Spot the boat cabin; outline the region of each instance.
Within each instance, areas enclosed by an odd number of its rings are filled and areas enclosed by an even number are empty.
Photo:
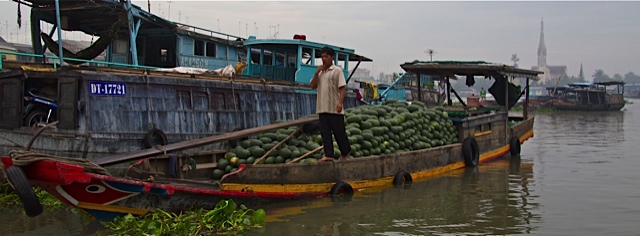
[[[569,110],[620,110],[624,105],[624,82],[618,81],[609,81],[611,82],[581,83],[574,83],[561,87],[547,87],[548,95],[553,98],[553,106],[558,109]]]
[[[317,69],[317,66],[322,64],[320,50],[327,45],[335,51],[334,60],[334,65],[341,67],[344,72],[344,76],[347,81],[350,77],[349,68],[351,62],[357,62],[356,67],[352,70],[355,71],[361,62],[368,62],[372,61],[371,59],[355,54],[355,50],[326,44],[309,41],[304,37],[294,36],[294,39],[258,39],[251,37],[243,42],[246,47],[247,52],[252,52],[247,54],[247,68],[243,75],[293,82],[299,84],[309,84]]]

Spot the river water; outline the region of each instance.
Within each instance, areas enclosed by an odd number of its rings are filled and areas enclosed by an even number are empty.
[[[522,234],[555,235],[640,235],[640,134],[640,100],[631,99],[632,104],[628,104],[622,112],[564,112],[536,114],[535,135],[523,144],[521,157],[514,159],[501,158],[473,169],[460,170],[414,183],[408,188],[397,188],[389,187],[358,192],[350,202],[333,202],[327,198],[302,201],[294,201],[264,206],[268,216],[266,227],[253,235],[505,235]],[[106,235],[98,224],[66,207],[46,210],[44,214],[34,218],[25,217],[18,207],[5,207],[0,208],[0,235]]]

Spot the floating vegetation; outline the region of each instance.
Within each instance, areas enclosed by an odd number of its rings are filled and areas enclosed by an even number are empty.
[[[3,191],[0,191],[0,202],[4,205],[17,205],[22,204],[20,199],[17,194],[16,195],[9,183],[5,182],[0,184],[0,189]],[[63,204],[56,198],[44,190],[36,187],[35,186],[34,191],[39,200],[43,206],[59,206]]]
[[[254,210],[248,209],[243,205],[238,206],[233,200],[224,200],[219,202],[213,210],[205,210],[201,209],[193,210],[177,214],[160,210],[138,217],[128,214],[122,217],[118,217],[111,222],[102,222],[103,225],[118,235],[207,235],[226,233],[234,234],[250,230],[262,228],[266,214],[263,209]]]
[[[537,112],[541,113],[543,112],[545,113],[556,112],[557,110],[551,107],[529,107],[529,111],[532,112]],[[511,111],[523,111],[523,106],[521,105],[517,105],[512,108]]]

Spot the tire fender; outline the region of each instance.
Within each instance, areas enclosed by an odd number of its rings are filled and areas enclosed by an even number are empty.
[[[336,196],[340,194],[347,195],[349,196],[354,194],[354,191],[352,187],[347,183],[343,181],[338,181],[337,183],[333,185],[329,193],[330,196]]]
[[[464,139],[462,147],[462,155],[464,159],[466,167],[467,166],[477,166],[479,162],[479,148],[476,139],[473,137],[468,137]]]
[[[156,128],[153,128],[148,131],[145,136],[143,142],[145,148],[149,148],[153,147],[153,144],[151,143],[151,139],[155,136],[159,137],[161,141],[161,145],[167,145],[167,137],[165,133],[161,130]]]
[[[513,156],[519,155],[521,152],[521,145],[520,141],[518,137],[512,137],[510,140],[510,154]]]
[[[399,171],[394,177],[393,181],[393,185],[395,186],[399,186],[404,184],[408,184],[412,183],[412,176],[408,173],[404,171]]]
[[[34,217],[39,215],[43,212],[43,208],[39,200],[29,182],[22,168],[14,165],[6,169],[6,172],[8,180],[11,184],[22,203],[25,211],[26,215],[30,217]]]

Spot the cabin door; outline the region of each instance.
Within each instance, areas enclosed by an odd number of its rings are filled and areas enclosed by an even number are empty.
[[[22,114],[23,88],[23,84],[22,80],[15,78],[9,79],[0,79],[0,128],[19,128],[22,124]]]
[[[58,128],[63,129],[77,129],[77,115],[78,93],[78,83],[76,78],[60,78],[58,81],[58,90],[59,94],[58,99],[59,102],[58,107]]]

